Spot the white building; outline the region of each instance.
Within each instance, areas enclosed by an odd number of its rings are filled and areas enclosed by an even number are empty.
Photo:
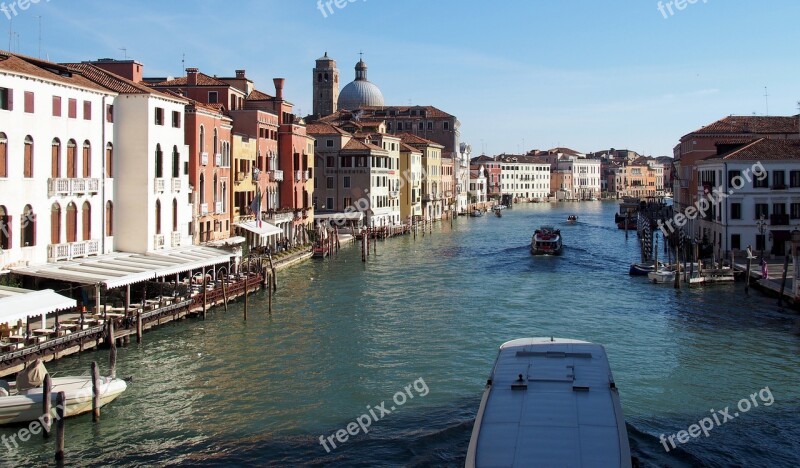
[[[744,250],[750,245],[754,254],[764,251],[767,256],[771,255],[780,257],[790,252],[790,234],[793,229],[800,229],[800,141],[759,139],[719,156],[697,162],[698,180],[697,193],[699,199],[705,196],[707,190],[717,190],[730,195],[720,201],[720,195],[713,196],[716,202],[704,215],[688,221],[684,228],[686,234],[714,244],[714,251],[718,258],[723,255],[727,256],[731,250]],[[766,171],[766,176],[757,177],[761,167]]]
[[[601,193],[601,160],[580,158],[575,156],[563,156],[558,159],[555,167],[559,170],[572,171],[572,189],[571,198],[581,200],[588,199],[594,197],[600,197]]]
[[[140,84],[142,73],[141,64],[134,62],[100,62],[71,64],[72,69],[78,70],[91,80],[119,93],[113,104],[113,119],[117,124],[113,139],[114,155],[115,202],[114,211],[115,249],[119,251],[142,253],[192,244],[191,228],[192,208],[188,175],[189,156],[183,127],[185,106],[188,101],[172,95],[159,92]],[[113,67],[114,74],[100,67]]]
[[[0,270],[61,260],[69,260],[113,251],[116,227],[112,219],[115,205],[112,167],[115,149],[113,144],[114,124],[106,118],[108,108],[114,101],[116,93],[98,85],[63,66],[31,58],[2,52],[0,56]]]
[[[459,147],[459,151],[454,160],[456,184],[456,214],[466,214],[469,204],[468,189],[471,183],[471,173],[470,169],[471,151],[471,146],[465,143],[461,143]]]
[[[501,164],[501,193],[505,195],[511,195],[516,199],[520,199],[532,201],[547,201],[550,194],[551,165],[545,160],[537,157],[518,155],[503,155],[495,157]]]
[[[479,169],[470,171],[469,195],[474,201],[474,203],[485,203],[487,200],[487,181],[484,166],[481,165]]]

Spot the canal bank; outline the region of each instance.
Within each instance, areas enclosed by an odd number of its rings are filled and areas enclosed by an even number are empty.
[[[462,218],[434,226],[431,234],[393,238],[379,244],[377,254],[362,264],[358,248],[343,248],[335,258],[303,263],[282,272],[271,315],[266,312],[268,297],[265,291],[251,295],[248,322],[241,321],[242,301],[229,305],[229,313],[213,313],[196,326],[166,325],[150,332],[143,344],[119,349],[118,374],[135,376],[125,395],[104,410],[100,437],[87,417],[70,420],[67,461],[74,464],[303,465],[409,465],[462,466],[481,393],[501,342],[521,336],[561,336],[605,344],[620,394],[634,453],[648,466],[732,465],[787,465],[796,460],[796,440],[800,440],[799,397],[797,388],[798,338],[792,333],[797,319],[777,308],[774,299],[744,294],[739,284],[677,290],[627,276],[628,267],[639,255],[634,235],[627,241],[612,223],[616,203],[517,205],[501,217]],[[776,399],[772,406],[758,408],[667,454],[657,437],[682,430],[709,414],[709,409],[729,406],[768,385]],[[413,399],[328,455],[319,442],[319,436],[331,434],[422,376],[431,393]],[[529,244],[532,231],[545,223],[561,228],[566,248],[562,257],[530,257]],[[52,442],[30,441],[6,457],[10,464],[29,465],[50,462]],[[49,370],[64,374],[84,372],[90,361],[107,362],[107,350],[52,363]],[[576,225],[564,224],[568,214],[580,216]]]

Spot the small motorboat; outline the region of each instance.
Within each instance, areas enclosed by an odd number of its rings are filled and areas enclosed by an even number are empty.
[[[502,217],[502,210],[494,210],[495,215],[498,217]]]
[[[660,284],[671,283],[675,281],[676,271],[666,268],[659,268],[661,269],[656,269],[647,273],[648,280],[656,284]]]
[[[578,220],[578,217],[575,215],[569,215],[567,218],[567,224],[576,224]]]
[[[507,208],[506,205],[505,205],[499,204],[501,205],[496,205],[492,208],[495,210],[505,210]]]
[[[629,271],[629,275],[634,276],[647,276],[651,272],[656,271],[656,266],[652,263],[635,263],[631,265]],[[658,268],[662,268],[665,266],[661,263],[657,263]]]
[[[483,216],[483,212],[479,210],[473,210],[470,214],[471,217],[481,217]]]
[[[563,246],[560,232],[561,231],[550,226],[544,226],[534,232],[531,243],[531,251],[532,255],[561,255]]]
[[[324,258],[329,255],[330,248],[328,242],[319,242],[314,245],[313,250],[313,258]]]
[[[36,420],[42,417],[43,399],[43,388],[41,383],[47,371],[38,359],[19,374],[15,383],[0,382],[0,425],[24,423]],[[56,400],[58,392],[64,392],[66,404],[65,417],[75,416],[92,411],[93,387],[91,376],[52,377],[52,408],[56,408]],[[127,386],[125,380],[111,377],[100,377],[99,394],[99,402],[101,407],[113,401],[126,390]],[[36,377],[27,378],[26,373]]]

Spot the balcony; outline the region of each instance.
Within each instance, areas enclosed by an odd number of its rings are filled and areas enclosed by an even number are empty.
[[[208,205],[207,203],[203,203],[201,204],[200,205],[200,216],[205,216],[209,214]]]
[[[182,189],[181,179],[177,178],[173,178],[171,181],[171,186],[172,192],[178,192]]]
[[[67,261],[99,254],[99,241],[95,240],[60,244],[52,244],[48,245],[48,262]]]
[[[399,197],[399,191],[390,191],[389,193],[389,197],[394,199]]]
[[[157,193],[163,193],[165,190],[165,179],[163,178],[155,178],[154,181],[154,192]]]
[[[166,248],[165,247],[165,235],[161,234],[158,234],[154,235],[154,250],[158,250]]]
[[[243,171],[241,171],[236,173],[235,180],[236,183],[240,183],[244,181],[246,179],[247,173]]]
[[[206,165],[208,164],[208,153],[206,152],[201,152],[200,155],[200,164],[205,166]]]
[[[220,153],[215,153],[215,165],[219,167],[220,166],[222,166],[222,154]]]
[[[295,182],[301,181],[303,176],[303,174],[301,174],[305,171],[296,170],[294,176]]]
[[[294,217],[292,212],[290,211],[281,212],[269,211],[265,220],[270,223],[274,224],[291,221]]]
[[[303,181],[306,181],[310,179],[310,170],[305,170],[307,171],[302,171],[302,177]]]
[[[282,182],[284,179],[284,174],[282,170],[271,170],[273,171],[269,171],[270,177],[270,181],[273,182]]]
[[[770,217],[770,226],[788,226],[790,222],[788,214],[771,214]]]
[[[223,202],[215,202],[215,213],[219,214],[224,212]]]
[[[67,196],[91,194],[99,192],[100,183],[100,179],[86,178],[52,178],[48,180],[48,186],[49,196]]]
[[[176,231],[171,233],[171,247],[179,247],[181,242],[181,233]]]

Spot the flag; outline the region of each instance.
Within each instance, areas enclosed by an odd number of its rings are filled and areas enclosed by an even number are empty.
[[[255,196],[252,201],[250,207],[251,210],[255,216],[257,226],[261,228],[261,216],[260,212],[261,202],[261,196],[259,187],[257,187]]]

